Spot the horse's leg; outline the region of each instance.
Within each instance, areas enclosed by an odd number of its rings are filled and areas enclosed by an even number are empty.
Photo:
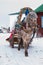
[[[20,43],[18,43],[19,45],[18,46],[18,50],[20,50]]]
[[[24,44],[25,52],[25,56],[28,56],[28,51],[27,50],[28,44],[26,43]]]
[[[21,40],[22,39],[18,39],[19,43],[18,44],[18,50],[20,50]]]
[[[9,39],[10,45],[13,49],[14,47],[14,39],[12,38],[13,39]]]
[[[14,42],[12,42],[10,43],[12,48],[14,48]]]
[[[23,39],[21,37],[20,45],[21,43],[21,48],[23,48]]]
[[[11,40],[10,45],[13,49],[14,47],[14,42],[15,41]]]
[[[18,50],[20,50],[20,47],[23,48],[23,39],[21,38],[18,46]]]

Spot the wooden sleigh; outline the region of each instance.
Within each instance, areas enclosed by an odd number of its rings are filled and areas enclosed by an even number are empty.
[[[13,35],[11,39],[10,38],[10,37],[5,40],[9,42],[11,47],[12,47],[13,49],[15,44],[19,45],[19,43],[21,43],[21,47],[23,47],[23,41],[19,36],[18,38],[18,34],[17,33]]]

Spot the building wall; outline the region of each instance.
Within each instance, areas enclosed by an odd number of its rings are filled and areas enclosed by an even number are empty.
[[[38,18],[37,22],[40,27],[38,31],[38,36],[40,33],[40,36],[43,36],[43,29],[41,24],[42,24],[41,16],[42,17],[43,16],[43,12],[39,12],[38,14],[37,12]]]
[[[17,15],[10,15],[10,32],[15,28],[15,24],[17,20]]]

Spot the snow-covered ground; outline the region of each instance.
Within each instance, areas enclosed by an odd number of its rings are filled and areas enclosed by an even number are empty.
[[[17,48],[11,48],[9,45],[9,41],[8,43],[5,39],[8,37],[9,37],[10,34],[6,33],[2,34],[4,33],[0,33],[0,65],[43,65],[43,38],[34,38],[33,41],[28,50],[28,57],[25,57],[24,53],[24,49],[21,49],[19,52]]]

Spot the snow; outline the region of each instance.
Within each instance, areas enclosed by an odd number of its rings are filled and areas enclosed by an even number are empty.
[[[43,38],[34,38],[33,41],[30,46],[28,50],[28,57],[25,57],[25,55],[24,55],[24,49],[21,49],[20,51],[18,51],[18,48],[17,49],[15,44],[15,48],[12,48],[9,46],[9,42],[7,42],[5,39],[8,37],[9,37],[10,34],[9,33],[4,33],[4,34],[3,33],[0,33],[0,65],[43,65]],[[17,47],[19,47],[17,46]]]

